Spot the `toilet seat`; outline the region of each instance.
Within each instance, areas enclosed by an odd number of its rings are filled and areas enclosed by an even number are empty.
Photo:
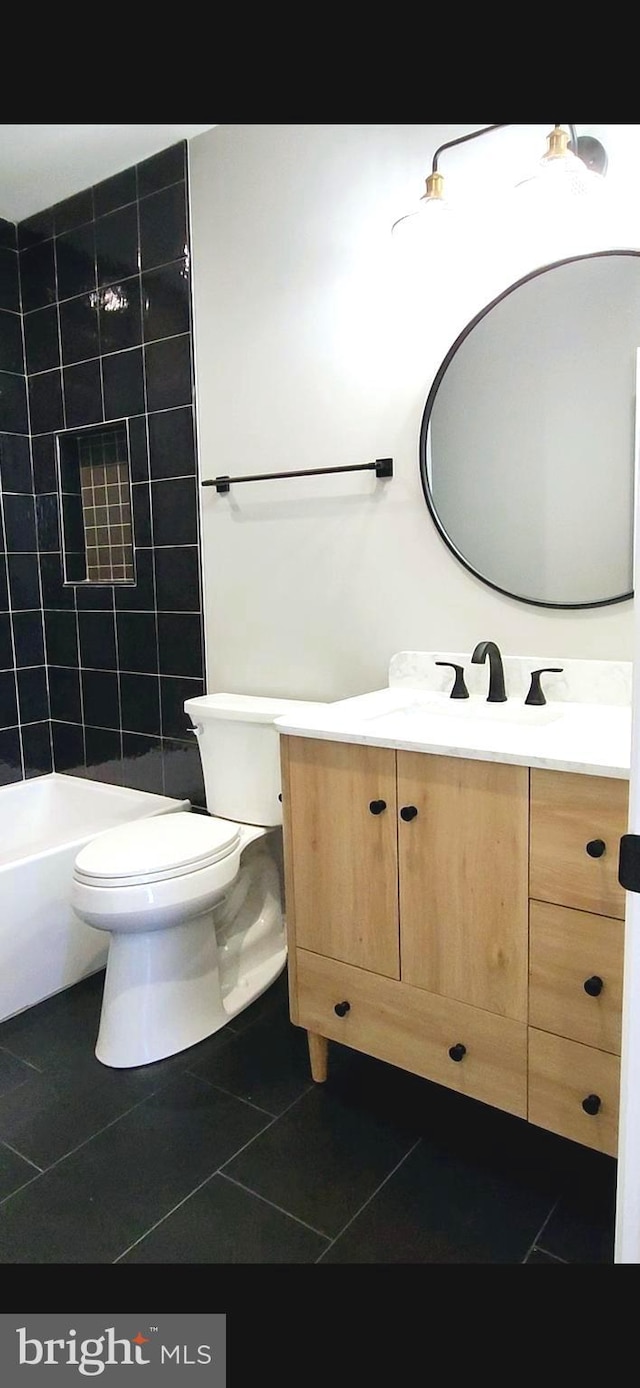
[[[135,887],[189,875],[212,866],[227,858],[237,850],[241,839],[241,828],[237,823],[190,812],[177,812],[139,821],[107,831],[97,836],[80,851],[75,862],[74,876],[77,883],[96,888]]]

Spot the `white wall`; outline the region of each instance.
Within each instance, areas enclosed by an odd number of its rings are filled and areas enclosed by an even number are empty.
[[[633,659],[632,601],[605,608],[563,612],[532,607],[491,591],[460,566],[441,540],[428,513],[420,481],[417,442],[427,393],[443,356],[468,320],[514,279],[558,258],[597,249],[640,248],[640,208],[625,198],[640,152],[640,126],[578,126],[578,133],[599,137],[610,156],[605,190],[611,205],[591,222],[514,226],[486,203],[490,180],[504,193],[543,152],[549,126],[512,126],[443,154],[440,164],[448,194],[470,200],[446,235],[435,236],[432,258],[417,262],[390,233],[391,222],[418,203],[436,146],[478,127],[409,125],[219,125],[190,142],[190,161],[197,401],[201,477],[241,475],[362,463],[392,456],[395,476],[384,482],[367,473],[245,483],[220,496],[212,486],[201,490],[208,688],[327,700],[383,686],[391,654],[402,649],[472,650],[478,639],[496,639],[504,654]]]

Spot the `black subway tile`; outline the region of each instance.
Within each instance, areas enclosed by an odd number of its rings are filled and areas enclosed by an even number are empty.
[[[110,784],[123,785],[121,734],[114,731],[87,725],[85,731],[86,765],[88,777]]]
[[[198,516],[196,483],[194,478],[188,477],[155,482],[151,483],[151,492],[154,545],[159,547],[198,544]]]
[[[99,355],[98,321],[99,317],[97,300],[87,293],[68,300],[60,305],[60,327],[62,347],[62,360],[65,366],[95,358]]]
[[[137,193],[136,171],[134,166],[102,181],[93,187],[94,206],[96,218],[100,218],[103,214],[111,212],[125,205],[136,201]]]
[[[102,358],[105,419],[110,420],[143,413],[145,406],[142,349],[136,348],[127,351],[123,351]]]
[[[41,605],[38,558],[37,554],[25,553],[8,555],[9,588],[12,608],[14,612],[25,610],[39,610]]]
[[[206,808],[206,800],[201,760],[195,740],[189,743],[162,738],[164,769],[164,793],[173,798],[187,798],[195,807]]]
[[[18,263],[18,256],[16,252],[8,248],[0,247],[0,308],[16,313],[20,312],[20,293]]]
[[[141,199],[146,196],[185,178],[186,170],[186,141],[180,141],[141,162],[137,166],[137,175],[138,195]]]
[[[192,403],[193,394],[192,387],[190,334],[184,334],[178,337],[150,343],[144,347],[145,368],[147,389],[147,408],[151,412],[175,408]]]
[[[199,551],[196,545],[179,547],[157,548],[154,554],[156,581],[157,607],[159,611],[188,612],[200,610],[200,576]]]
[[[137,274],[139,270],[138,209],[134,202],[113,212],[99,217],[95,224],[98,286],[116,284]]]
[[[60,370],[53,370],[48,372],[37,374],[29,378],[29,399],[32,430],[34,434],[48,434],[64,428],[64,420],[62,390],[62,379]]]
[[[51,729],[54,755],[54,767],[57,772],[85,776],[85,758],[83,730],[81,726],[69,722],[59,721],[52,721]]]
[[[196,471],[196,461],[193,412],[191,405],[149,415],[149,465],[151,477],[154,480],[194,475]]]
[[[0,732],[0,785],[12,784],[22,779],[22,762],[20,748],[20,741],[17,726]]]
[[[66,422],[68,429],[103,421],[102,385],[99,360],[95,359],[63,368],[63,376]]]
[[[118,664],[120,670],[136,673],[158,673],[158,656],[156,618],[154,613],[119,612],[116,617],[118,646]]]
[[[160,732],[160,709],[159,696],[160,684],[157,676],[121,672],[119,677],[120,681],[120,689],[122,728],[129,732],[144,733],[157,736]]]
[[[4,496],[4,514],[6,541],[7,552],[26,551],[35,552],[37,548],[35,501],[32,495],[10,494]]]
[[[140,264],[143,272],[153,268],[185,257],[188,245],[187,211],[185,183],[176,183],[153,195],[140,199]]]
[[[161,675],[179,675],[196,678],[202,677],[203,669],[202,632],[200,616],[193,614],[169,614],[160,612],[158,616],[159,666]]]
[[[51,665],[78,667],[79,659],[77,626],[76,615],[74,611],[52,611],[48,610],[44,613],[47,662]]]
[[[156,794],[163,794],[163,753],[160,739],[129,732],[124,732],[122,742],[123,759],[122,764],[123,784],[132,788]]]
[[[6,311],[0,307],[0,370],[20,374],[25,370],[20,314]]]
[[[0,483],[4,492],[14,492],[32,494],[32,484],[29,441],[28,436],[19,434],[1,434],[0,439]]]
[[[54,243],[51,239],[34,245],[20,252],[20,278],[22,297],[22,310],[26,313],[56,302],[56,276],[54,250]]]
[[[44,665],[21,670],[17,674],[19,715],[21,723],[34,723],[49,719],[49,708],[46,671]]]
[[[30,375],[60,367],[60,354],[58,312],[57,306],[52,305],[34,311],[25,315],[24,321],[26,359],[26,371]]]
[[[160,676],[162,728],[164,737],[181,739],[185,741],[194,736],[192,723],[184,708],[185,701],[190,698],[201,697],[204,693],[204,683],[202,679],[186,679],[174,676],[170,677]]]
[[[96,259],[95,228],[92,222],[56,237],[55,248],[59,299],[64,300],[85,293],[93,293],[96,289]]]
[[[23,375],[0,371],[0,432],[24,434],[28,433],[27,390],[26,379]]]
[[[16,674],[11,670],[0,672],[0,728],[5,729],[16,726],[18,722],[18,710],[16,686]]]
[[[82,711],[80,681],[80,672],[76,669],[49,665],[49,687],[51,711],[51,717],[58,720],[78,723],[82,723]]]
[[[80,660],[83,668],[101,669],[114,671],[116,667],[115,629],[113,612],[95,612],[79,611],[78,616],[80,651]]]
[[[50,774],[53,769],[50,721],[32,723],[23,727],[21,731],[24,757],[25,779]]]
[[[43,613],[39,612],[26,611],[12,614],[12,620],[17,668],[33,665],[44,665]]]
[[[120,709],[117,673],[109,671],[82,669],[81,677],[84,722],[98,727],[120,729]]]

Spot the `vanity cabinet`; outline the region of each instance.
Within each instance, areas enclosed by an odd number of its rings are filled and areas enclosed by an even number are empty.
[[[292,1020],[309,1031],[313,1078],[325,1079],[328,1039],[340,1041],[524,1117],[526,1113],[526,1052],[528,773],[526,768],[285,735],[281,739],[287,913]]]
[[[616,1151],[621,1018],[624,893],[617,883],[617,849],[627,824],[628,782],[500,763],[281,734],[285,890],[289,955],[290,1020],[307,1030],[313,1079],[326,1079],[329,1041],[338,1041],[612,1155]]]

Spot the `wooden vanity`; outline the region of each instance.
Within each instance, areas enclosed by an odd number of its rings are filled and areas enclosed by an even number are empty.
[[[617,1151],[625,894],[617,879],[619,839],[627,830],[628,780],[462,756],[452,756],[283,731],[280,738],[291,1020],[308,1031],[312,1078],[326,1080],[329,1040],[354,1048],[610,1155]]]

